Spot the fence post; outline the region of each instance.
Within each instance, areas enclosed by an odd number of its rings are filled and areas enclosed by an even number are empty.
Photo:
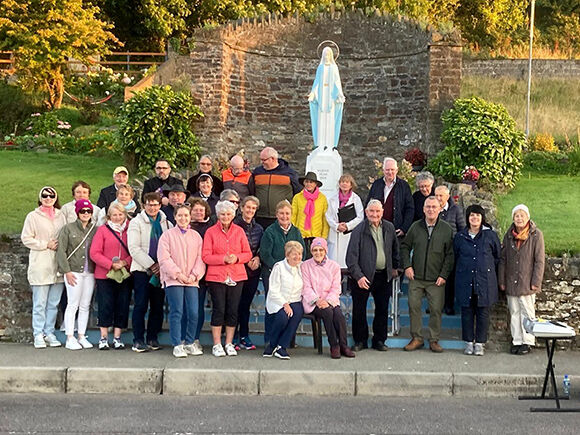
[[[127,65],[126,70],[129,71],[130,69],[130,57],[131,59],[130,53],[128,50],[127,53],[126,57]]]

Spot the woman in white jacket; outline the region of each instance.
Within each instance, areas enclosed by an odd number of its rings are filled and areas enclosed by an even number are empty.
[[[28,280],[32,289],[33,304],[32,321],[35,348],[57,347],[62,346],[54,334],[58,307],[64,287],[62,276],[57,276],[57,267],[56,252],[58,245],[58,232],[66,224],[65,216],[61,213],[56,190],[50,186],[44,186],[38,194],[38,208],[29,213],[25,219],[21,235],[22,243],[30,250],[28,272]]]
[[[326,216],[327,221],[330,227],[328,238],[328,258],[335,261],[340,265],[341,269],[346,269],[345,257],[350,238],[350,232],[364,219],[364,211],[361,199],[354,191],[357,186],[353,177],[349,174],[344,174],[339,179],[339,190],[337,194],[329,198]],[[349,212],[355,216],[347,222],[340,222],[339,215],[339,209],[344,209],[345,207],[355,209]]]

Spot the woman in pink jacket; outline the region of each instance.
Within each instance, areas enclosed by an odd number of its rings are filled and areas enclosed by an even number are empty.
[[[111,204],[107,212],[107,222],[98,228],[92,241],[90,249],[90,256],[95,265],[95,270],[94,274],[96,281],[98,309],[98,324],[102,336],[99,342],[99,350],[109,350],[108,335],[108,327],[114,327],[113,348],[119,350],[125,348],[124,344],[121,339],[122,330],[127,328],[132,285],[132,277],[127,277],[119,281],[108,277],[109,272],[124,271],[127,276],[132,260],[128,251],[127,242],[127,229],[128,225],[127,212],[122,204]]]
[[[198,319],[198,293],[199,281],[205,273],[205,265],[202,260],[202,239],[198,232],[190,228],[191,215],[189,207],[185,205],[179,205],[175,207],[174,217],[177,225],[164,233],[159,240],[157,255],[159,261],[161,282],[164,287],[169,306],[169,325],[174,357],[182,358],[188,355],[202,355],[201,351],[193,346]],[[185,335],[182,330],[182,320],[184,313],[187,319]],[[183,334],[185,339],[183,345],[181,341]]]
[[[340,265],[327,257],[328,246],[325,239],[318,237],[313,240],[310,249],[313,257],[303,262],[301,267],[303,282],[302,301],[305,313],[312,313],[318,318],[322,318],[328,338],[332,359],[338,359],[342,355],[350,358],[355,357],[354,352],[347,346],[346,321],[340,307],[341,279],[341,272]]]
[[[217,357],[238,355],[232,342],[237,324],[237,315],[243,284],[247,277],[244,265],[253,257],[244,229],[232,223],[236,209],[235,205],[228,201],[221,201],[216,204],[216,210],[218,222],[207,230],[204,237],[202,254],[203,260],[207,265],[206,280],[209,286],[213,305],[211,323],[214,346],[211,353]],[[224,323],[226,327],[225,352],[221,342],[221,330]]]

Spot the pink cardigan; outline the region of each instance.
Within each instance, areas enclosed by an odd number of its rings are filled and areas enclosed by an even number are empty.
[[[193,277],[195,282],[186,286],[199,286],[199,281],[203,276],[205,272],[205,265],[202,260],[202,238],[194,229],[188,229],[184,234],[179,227],[175,227],[164,232],[159,240],[157,255],[160,267],[160,278],[165,287],[172,286],[184,286],[184,284],[177,280],[177,274],[182,273],[189,277]]]
[[[129,272],[132,259],[129,254],[107,227],[102,224],[97,230],[93,238],[90,249],[90,257],[95,263],[95,272],[94,274],[96,279],[107,279],[106,275],[112,267],[112,258],[116,256],[127,262],[126,268]],[[122,234],[117,233],[127,246],[127,227]]]
[[[313,311],[316,306],[316,301],[320,299],[325,300],[333,307],[340,305],[339,297],[341,293],[341,270],[338,263],[327,258],[322,264],[317,264],[312,257],[301,264],[303,282],[302,301],[305,313],[309,313]]]
[[[206,232],[203,239],[202,259],[207,265],[206,281],[215,282],[224,282],[229,274],[231,279],[237,282],[246,280],[247,276],[244,264],[248,262],[252,257],[252,255],[246,235],[243,229],[237,225],[232,223],[226,234],[223,230],[219,220],[215,225],[211,226]],[[235,254],[238,258],[238,262],[234,264],[225,264],[224,259],[226,254]]]

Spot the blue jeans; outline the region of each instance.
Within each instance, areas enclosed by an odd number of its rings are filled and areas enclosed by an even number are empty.
[[[198,320],[198,288],[193,286],[170,286],[165,289],[166,296],[169,304],[169,328],[171,341],[173,346],[178,346],[181,342],[182,336],[185,336],[185,344],[189,344],[193,343]],[[187,319],[185,334],[183,334],[182,327],[182,320],[185,311]]]
[[[198,321],[196,330],[195,335],[195,340],[199,340],[202,328],[204,324],[205,320],[205,303],[207,290],[207,286],[204,281],[204,284],[201,284],[198,290]]]
[[[157,340],[162,327],[164,313],[163,312],[165,297],[163,288],[153,286],[149,283],[150,277],[146,272],[133,271],[134,283],[134,305],[132,318],[132,322],[134,337],[134,342],[145,343],[144,339],[145,333],[145,316],[149,308],[147,326],[147,342]]]
[[[34,336],[41,334],[49,335],[54,333],[58,307],[64,287],[64,283],[57,283],[48,285],[35,285],[31,286],[32,290],[33,307],[32,314],[32,324]]]
[[[270,338],[269,342],[272,347],[280,346],[286,349],[288,348],[297,330],[303,315],[303,307],[301,302],[290,303],[290,306],[293,311],[293,316],[289,318],[283,308],[273,314],[267,314],[271,319],[269,324],[270,328]]]

